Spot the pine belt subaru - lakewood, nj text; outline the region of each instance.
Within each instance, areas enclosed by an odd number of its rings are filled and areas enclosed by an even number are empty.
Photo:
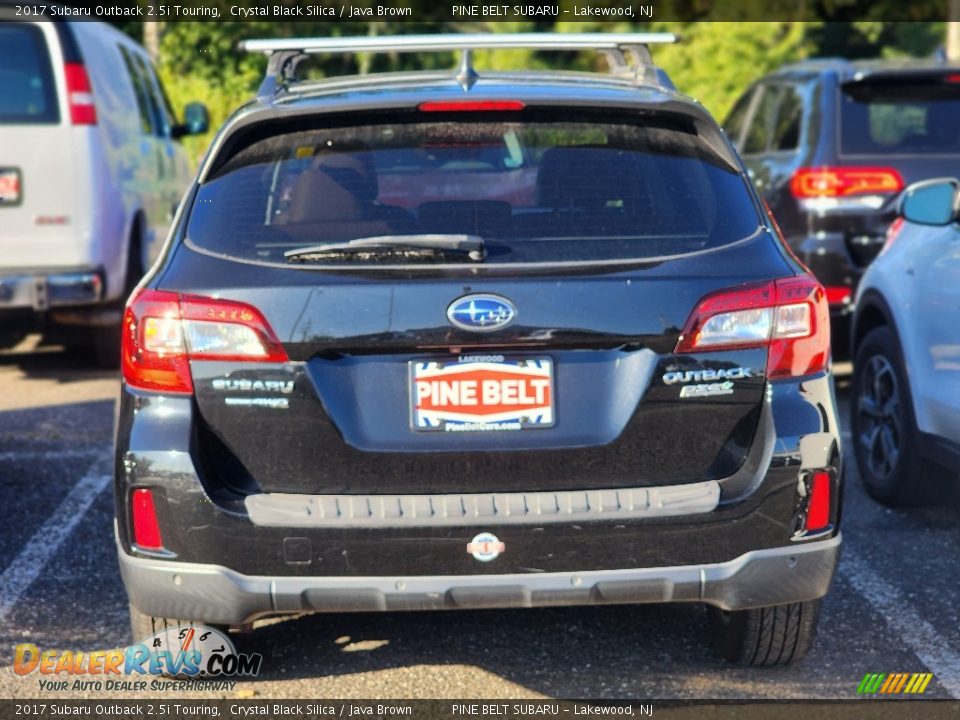
[[[650,62],[647,47],[669,35],[479,35],[248,41],[245,48],[271,55],[259,98],[237,111],[216,137],[180,210],[164,254],[128,302],[125,316],[116,464],[117,544],[136,635],[191,622],[244,628],[261,617],[290,613],[670,602],[702,602],[720,654],[749,664],[785,664],[805,653],[836,566],[840,541],[841,453],[829,353],[829,320],[825,292],[784,246],[729,141],[702,106],[678,93]],[[313,52],[464,51],[458,69],[297,81],[296,66]],[[473,48],[520,47],[561,50],[596,48],[611,58],[612,73],[478,72],[469,59]]]

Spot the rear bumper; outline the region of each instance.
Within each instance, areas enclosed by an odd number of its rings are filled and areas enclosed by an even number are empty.
[[[379,578],[507,576],[569,577],[587,571],[602,573],[641,569],[720,566],[755,552],[805,546],[819,540],[804,533],[806,482],[811,471],[826,468],[834,475],[829,534],[840,528],[842,480],[839,432],[830,376],[826,374],[796,382],[771,382],[748,457],[736,473],[714,482],[656,484],[628,474],[614,489],[532,491],[522,476],[514,478],[515,492],[486,492],[478,482],[473,492],[410,492],[406,474],[384,475],[384,487],[375,493],[301,495],[264,492],[252,486],[242,493],[218,481],[219,476],[243,477],[235,463],[216,454],[216,438],[197,434],[193,398],[136,393],[124,386],[119,410],[115,487],[118,536],[123,554],[170,567],[226,567],[234,578],[285,578],[323,585],[323,578]],[[132,492],[138,488],[151,488],[164,548],[163,558],[137,547],[132,536]],[[480,563],[467,549],[475,536],[492,531],[507,549],[493,562]]]
[[[50,308],[86,305],[99,302],[103,297],[104,286],[102,270],[97,269],[67,269],[63,270],[43,270],[18,272],[14,274],[0,274],[0,309],[30,309],[38,311],[44,311]]]
[[[132,605],[149,615],[190,619],[209,623],[241,625],[261,616],[315,611],[334,612],[538,607],[543,606],[681,602],[705,602],[731,611],[815,599],[826,594],[835,571],[841,540],[840,534],[830,539],[793,546],[751,551],[725,563],[601,571],[453,576],[302,577],[245,575],[221,566],[133,557],[118,544],[120,569]]]

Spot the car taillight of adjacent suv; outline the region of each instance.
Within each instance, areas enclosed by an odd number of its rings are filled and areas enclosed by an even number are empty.
[[[811,60],[786,66],[760,80],[739,99],[723,125],[739,150],[758,190],[770,206],[791,248],[825,287],[833,321],[835,353],[846,356],[849,344],[849,328],[858,279],[884,246],[887,229],[896,216],[895,203],[905,184],[953,173],[960,150],[960,71],[931,61],[875,61]]]
[[[730,144],[702,107],[660,84],[657,72],[568,77],[553,73],[462,73],[383,76],[310,83],[269,76],[259,100],[240,110],[214,141],[163,258],[126,306],[116,484],[118,549],[136,635],[185,621],[243,627],[262,617],[286,613],[673,602],[706,603],[717,647],[728,658],[758,665],[791,662],[806,651],[837,560],[842,483],[839,433],[830,370],[827,294],[782,244]],[[476,36],[350,40],[352,50],[390,49],[397,42],[452,50],[512,45],[568,50],[576,42],[627,50],[658,36]],[[250,49],[289,52],[291,43],[316,52],[343,49],[333,40],[250,42]]]

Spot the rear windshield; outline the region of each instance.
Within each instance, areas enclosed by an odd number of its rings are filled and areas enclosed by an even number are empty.
[[[841,150],[842,154],[873,155],[927,155],[960,154],[960,84],[941,82],[939,78],[934,81],[913,80],[909,82],[876,84],[854,83],[844,87],[841,106]]]
[[[59,115],[50,59],[42,31],[38,27],[11,23],[0,23],[0,120],[0,124],[35,124],[59,122]]]
[[[484,244],[484,263],[592,261],[656,257],[697,251],[737,241],[754,233],[760,222],[742,177],[686,123],[647,121],[642,124],[499,119],[421,121],[423,114],[410,121],[311,130],[271,136],[242,149],[201,186],[190,216],[186,237],[198,247],[230,256],[274,262],[292,262],[286,254],[301,248],[368,238],[416,244],[424,238],[468,236]],[[467,262],[448,252],[418,253],[415,248],[398,252],[385,249],[310,257],[310,263],[348,263]]]

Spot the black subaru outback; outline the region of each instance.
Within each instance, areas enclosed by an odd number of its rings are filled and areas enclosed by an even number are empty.
[[[960,146],[960,69],[929,60],[848,61],[839,59],[821,59],[788,65],[756,82],[737,102],[724,124],[760,192],[769,205],[791,247],[825,287],[832,318],[834,347],[838,354],[847,355],[854,294],[859,278],[886,243],[888,229],[896,217],[896,200],[905,185],[928,178],[955,175]]]
[[[784,247],[724,133],[701,106],[670,89],[662,74],[649,66],[646,44],[663,38],[643,35],[465,36],[250,42],[247,49],[273,52],[259,99],[238,111],[219,132],[185,200],[162,258],[127,303],[116,471],[117,543],[136,636],[187,622],[247,628],[256,618],[287,613],[672,602],[704,603],[718,650],[729,659],[759,665],[791,662],[807,650],[838,556],[841,485],[840,439],[829,364],[829,320],[825,292]],[[422,72],[296,83],[294,69],[308,51],[464,49],[456,73]],[[612,74],[479,73],[470,66],[470,48],[522,46],[559,49],[595,47],[612,59]]]

